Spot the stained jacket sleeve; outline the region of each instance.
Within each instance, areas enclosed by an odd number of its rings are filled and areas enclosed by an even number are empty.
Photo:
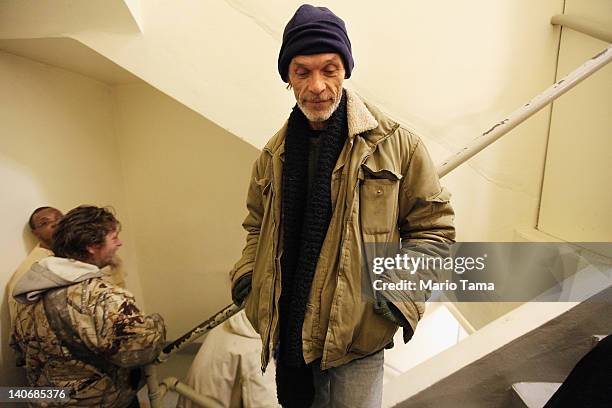
[[[152,362],[160,353],[164,345],[166,332],[163,320],[158,314],[144,315],[138,307],[132,294],[128,291],[119,287],[99,280],[92,285],[86,305],[82,304],[82,300],[73,298],[68,301],[70,317],[73,326],[86,347],[115,365],[127,368],[141,366]],[[79,292],[73,294],[79,296]],[[80,307],[74,307],[80,303]]]
[[[265,151],[254,163],[246,201],[248,213],[242,225],[247,232],[246,243],[240,259],[234,266],[230,272],[230,277],[232,284],[232,294],[235,290],[236,286],[240,279],[253,272],[256,254],[259,241],[260,233],[264,212],[262,195],[262,191],[265,186],[266,181],[262,179],[264,169]]]

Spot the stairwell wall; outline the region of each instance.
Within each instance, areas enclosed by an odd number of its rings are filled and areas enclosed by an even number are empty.
[[[80,204],[112,205],[122,225],[121,237],[125,244],[119,253],[123,263],[128,288],[134,293],[140,306],[143,300],[133,238],[134,229],[127,212],[118,146],[115,138],[111,89],[108,85],[81,75],[6,53],[0,51],[0,122],[2,126],[0,133],[0,223],[0,284],[3,289],[15,270],[36,243],[26,224],[31,213],[38,206],[52,206],[66,212]],[[0,319],[0,385],[23,385],[23,370],[15,368],[15,356],[9,348],[8,294],[3,290]]]

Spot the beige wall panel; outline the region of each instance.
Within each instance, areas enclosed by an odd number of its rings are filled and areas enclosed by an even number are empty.
[[[612,241],[612,191],[609,187],[612,183],[612,105],[612,66],[608,65],[571,91],[554,105],[539,222],[538,226],[540,230],[567,241]],[[561,51],[559,62],[559,76],[563,76],[606,47],[606,43],[569,29],[563,28]],[[578,15],[598,21],[612,21],[612,1],[593,1],[567,0],[566,13]]]
[[[0,52],[0,175],[0,265],[0,286],[4,287],[12,274],[35,243],[26,224],[30,213],[39,206],[48,205],[67,211],[80,204],[112,205],[116,208],[118,218],[122,221],[124,246],[119,253],[124,261],[128,286],[142,303],[140,284],[133,255],[132,230],[126,210],[119,157],[112,122],[112,99],[109,86],[82,76],[23,58]],[[23,380],[20,370],[15,368],[15,358],[8,346],[8,309],[6,295],[3,290],[1,312],[0,347],[0,384],[16,384]]]
[[[139,264],[149,309],[161,313],[167,322],[169,338],[174,338],[207,318],[219,309],[231,302],[228,272],[240,256],[245,240],[245,234],[241,227],[246,211],[245,199],[252,165],[260,151],[148,85],[127,85],[115,88],[114,93],[117,104],[117,126],[131,216],[137,228],[136,236]]]
[[[229,1],[180,1],[148,0],[140,2],[140,12],[143,29],[142,35],[125,36],[110,35],[106,32],[87,30],[70,32],[69,36],[83,43],[202,115],[225,129],[259,148],[263,147],[271,133],[278,129],[286,115],[290,112],[292,93],[286,89],[276,70],[276,57],[281,44],[257,20],[236,10]]]
[[[88,31],[103,31],[123,34],[139,32],[139,0],[90,0],[86,1],[64,0],[55,0],[49,2],[34,0],[22,0],[18,1],[2,0],[0,4],[0,38],[31,38],[51,36],[61,36],[71,32]]]
[[[609,0],[565,0],[565,9],[564,13],[590,19],[602,23],[610,23],[612,18],[612,2]]]

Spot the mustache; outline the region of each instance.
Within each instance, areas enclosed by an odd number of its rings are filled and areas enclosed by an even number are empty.
[[[302,98],[302,102],[306,102],[313,103],[319,102],[334,101],[334,95],[329,95],[331,96],[321,97],[304,97]]]

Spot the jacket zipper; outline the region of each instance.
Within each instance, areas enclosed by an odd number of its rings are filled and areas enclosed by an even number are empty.
[[[393,132],[391,132],[383,138],[377,142],[369,152],[364,156],[359,165],[358,170],[364,165],[368,158],[372,156],[378,145],[389,137],[390,137]],[[323,355],[321,364],[321,368],[325,369],[327,365],[327,351],[325,345],[323,347]],[[359,194],[357,190],[360,180],[358,175],[353,190],[355,194]],[[341,269],[339,269],[336,278],[336,288],[338,287]],[[352,217],[353,205],[355,199],[354,196],[351,205],[350,213],[349,217]],[[342,247],[345,245],[344,238],[341,247],[341,254],[342,252]],[[349,223],[347,222],[347,229]]]
[[[346,231],[348,228],[350,223],[349,222],[353,217],[352,213],[354,204],[355,197],[353,196],[351,203],[351,207],[349,213],[349,219],[347,219],[343,240],[340,251],[342,257],[343,249],[345,245],[346,235]],[[321,365],[321,369],[325,369],[327,364],[327,351],[324,343],[323,349],[323,353]],[[373,153],[374,150],[370,150],[364,157],[361,161],[359,165],[359,170],[361,167]],[[358,175],[353,189],[354,194],[358,194],[357,190],[360,180]],[[339,267],[338,272],[336,276],[336,291],[339,283],[340,273],[343,269]],[[344,262],[341,262],[340,266],[343,266]]]
[[[273,262],[273,271],[271,292],[270,299],[270,315],[268,324],[265,333],[265,341],[264,360],[261,367],[262,373],[264,373],[269,361],[270,349],[270,342],[271,328],[275,312],[275,303],[274,299],[276,283],[277,269],[276,249],[277,245],[277,226],[275,216],[275,189],[273,188],[274,182],[274,174],[272,174],[271,197],[271,205],[273,228],[273,249],[272,249],[274,257]]]

